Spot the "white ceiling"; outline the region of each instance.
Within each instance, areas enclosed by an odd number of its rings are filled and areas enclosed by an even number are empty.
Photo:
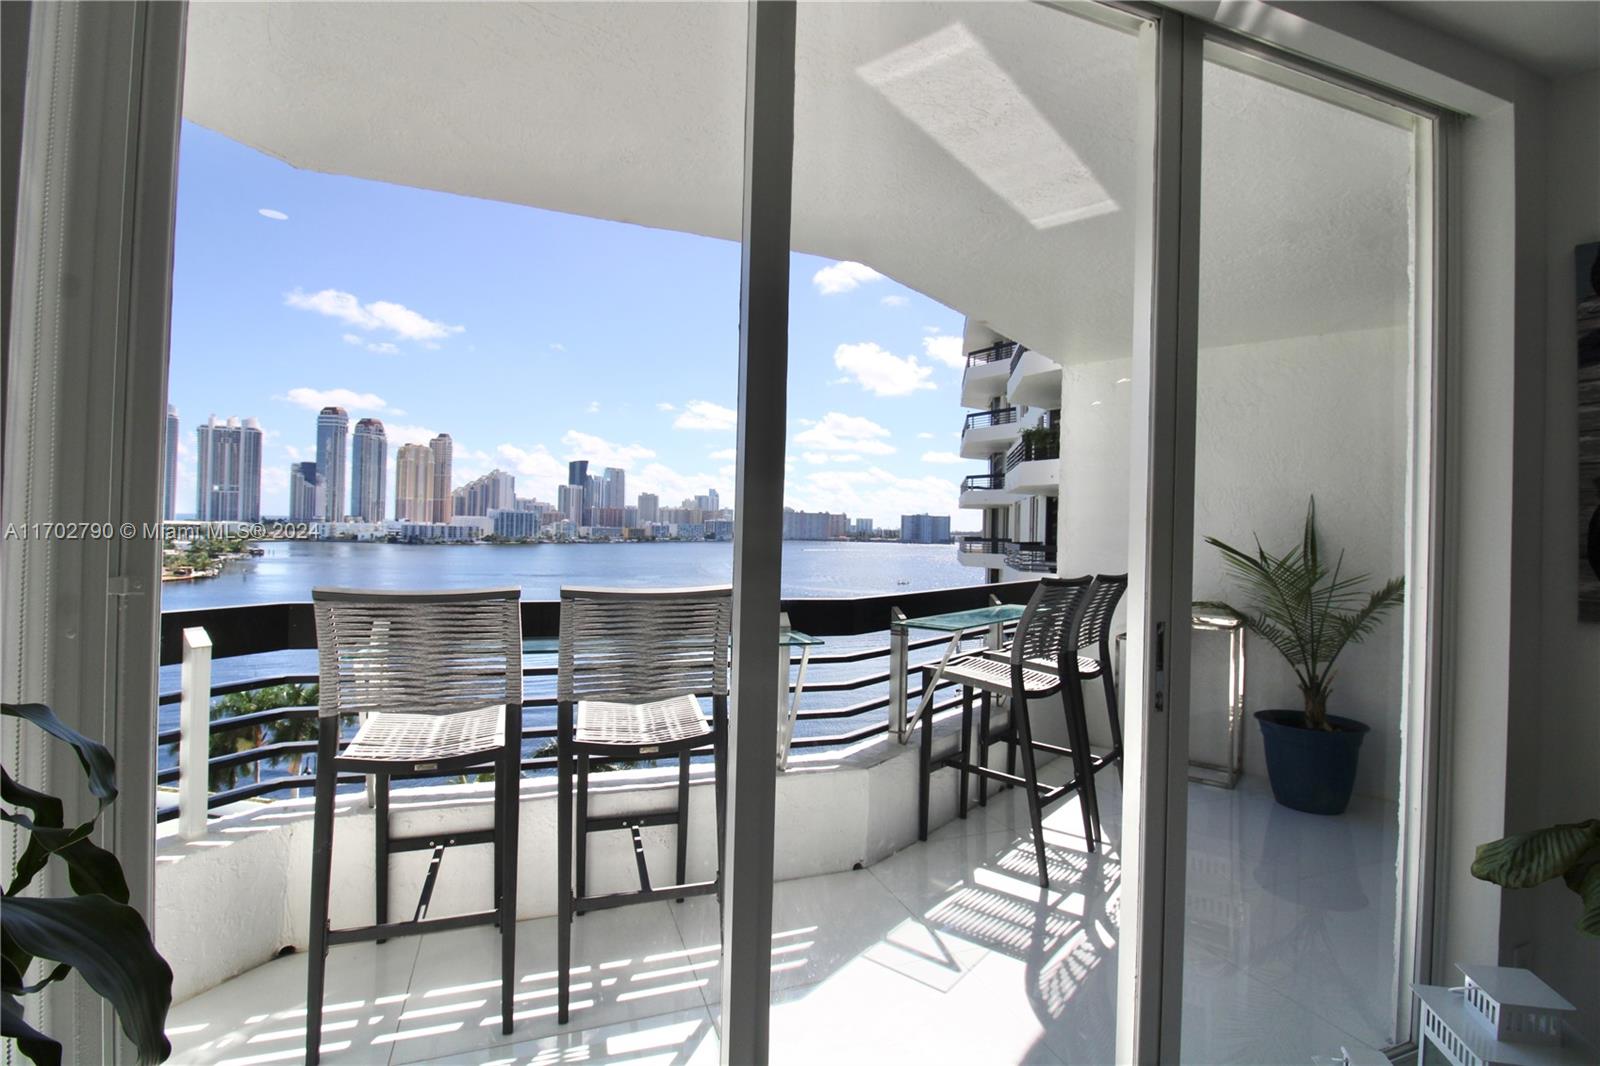
[[[1563,77],[1600,69],[1600,3],[1595,0],[1389,0],[1382,5],[1397,14],[1434,29],[1441,30],[1478,47],[1510,59],[1543,77]]]
[[[190,119],[300,167],[731,239],[739,236],[745,39],[742,4],[278,4],[197,2],[190,6],[185,112]],[[1135,173],[1136,49],[1132,36],[1036,4],[801,4],[798,33],[793,244],[798,250],[863,262],[1064,362],[1126,355],[1132,337],[1133,207],[1150,186]],[[1208,345],[1405,323],[1408,267],[1409,136],[1401,129],[1211,64],[1206,71],[1201,340]]]

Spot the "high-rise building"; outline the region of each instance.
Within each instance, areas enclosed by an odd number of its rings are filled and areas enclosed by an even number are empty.
[[[806,512],[785,508],[783,516],[783,540],[824,540],[847,536],[849,520],[847,515],[824,512]]]
[[[600,505],[601,492],[603,485],[603,480],[600,476],[588,475],[583,484],[583,516],[584,524],[589,525],[595,524],[594,512]]]
[[[453,441],[448,433],[441,433],[432,439],[429,445],[433,458],[432,512],[430,520],[435,523],[449,523],[453,515],[452,489],[453,485]]]
[[[582,511],[583,489],[580,485],[571,484],[558,487],[557,510],[561,516],[575,527],[582,525]]]
[[[435,483],[435,453],[431,447],[418,444],[405,444],[398,450],[396,463],[395,521],[432,522],[436,511],[432,494]]]
[[[329,406],[322,409],[317,418],[316,462],[322,481],[317,517],[325,522],[342,520],[346,488],[348,413],[341,407]]]
[[[484,517],[497,510],[516,510],[515,476],[497,469],[457,489],[453,494],[454,515]]]
[[[625,507],[625,470],[617,468],[605,468],[600,494],[599,507],[620,509]]]
[[[715,513],[720,512],[720,498],[718,493],[714,488],[709,490],[707,496],[709,505],[706,510]]]
[[[640,493],[637,500],[638,518],[640,523],[645,523],[658,521],[659,509],[659,498],[657,494],[647,493]]]
[[[566,484],[582,486],[587,483],[587,470],[588,462],[584,460],[569,461],[569,475]]]
[[[384,520],[386,498],[386,477],[387,447],[385,430],[381,420],[365,417],[357,423],[353,436],[350,469],[351,492],[349,517],[354,521],[379,522]]]
[[[321,477],[316,462],[295,462],[290,465],[289,520],[296,523],[317,521],[322,491]]]
[[[258,522],[261,516],[260,505],[262,433],[256,420],[250,417],[241,424],[238,418],[230,417],[225,424],[219,424],[213,414],[206,425],[197,427],[197,493],[196,518],[200,521]]]
[[[177,466],[179,423],[178,412],[175,406],[168,404],[165,427],[165,456],[163,490],[164,500],[164,518],[169,521],[175,519],[175,510],[177,486]]]
[[[901,515],[901,543],[945,544],[950,542],[950,517],[946,515],[916,514],[918,515]]]

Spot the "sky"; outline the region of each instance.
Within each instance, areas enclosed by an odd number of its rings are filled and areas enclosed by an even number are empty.
[[[553,502],[570,458],[627,470],[627,500],[654,491],[667,507],[713,488],[733,506],[740,248],[732,242],[372,181],[303,171],[186,121],[181,142],[169,402],[180,411],[178,514],[194,511],[195,427],[210,417],[256,417],[264,432],[262,514],[287,514],[289,464],[315,459],[315,415],[327,403],[385,423],[388,441],[388,514],[393,515],[393,464],[400,445],[452,435],[456,487],[497,467],[515,474],[517,495]],[[789,415],[785,503],[798,509],[839,511],[894,526],[905,513],[955,514],[958,478],[974,465],[958,458],[963,316],[859,264],[796,254],[791,259]]]

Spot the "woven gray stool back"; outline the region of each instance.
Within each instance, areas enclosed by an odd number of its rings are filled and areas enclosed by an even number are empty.
[[[522,654],[518,588],[439,592],[393,592],[314,588],[312,595],[318,635],[320,716],[365,712],[421,714],[450,714],[522,702]]]
[[[732,625],[732,586],[655,590],[563,588],[561,592],[558,670],[558,702],[611,701],[630,703],[661,700],[682,695],[727,696]]]

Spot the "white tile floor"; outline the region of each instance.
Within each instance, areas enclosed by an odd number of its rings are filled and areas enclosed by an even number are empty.
[[[1011,793],[869,869],[779,883],[774,900],[772,1048],[775,1063],[1107,1063],[1114,1059],[1119,818],[1115,779],[1108,773],[1101,787],[1109,845],[1098,855],[1086,852],[1075,802],[1061,804],[1046,819],[1053,889],[1041,900],[1021,794]],[[1359,803],[1342,819],[1301,815],[1274,805],[1262,784],[1247,779],[1233,792],[1191,785],[1188,939],[1186,953],[1184,1059],[1191,1062],[1311,1063],[1313,1056],[1388,1043],[1394,976],[1394,817],[1392,807]],[[331,954],[323,1048],[326,1062],[715,1063],[720,992],[715,901],[702,898],[591,913],[575,923],[574,1013],[568,1027],[555,1025],[554,919],[519,923],[515,1033],[499,1032],[496,932],[483,928],[390,942],[339,947]],[[175,1007],[169,1019],[175,1062],[247,1064],[297,1060],[304,1040],[304,955],[273,961]]]

